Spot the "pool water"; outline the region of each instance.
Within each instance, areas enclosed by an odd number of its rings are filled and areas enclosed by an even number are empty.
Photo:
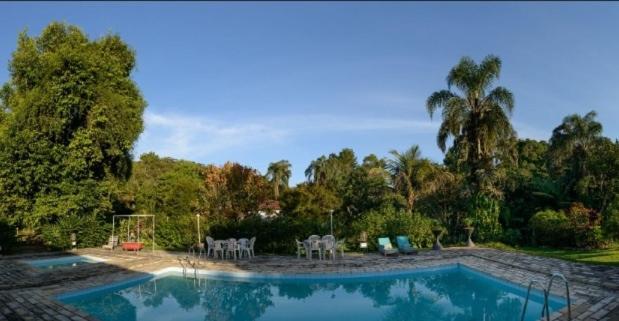
[[[102,259],[86,256],[65,256],[67,257],[62,257],[46,259],[42,259],[28,260],[24,262],[35,268],[43,270],[53,269],[63,267],[71,267],[94,263],[103,261]]]
[[[369,276],[353,278],[306,279],[294,278],[272,279],[238,279],[227,277],[217,277],[185,278],[179,275],[169,275],[142,281],[124,287],[67,296],[59,299],[104,321],[120,320],[125,321],[193,320],[241,321],[260,320],[269,321],[282,320],[329,321],[333,320],[356,321],[384,320],[393,321],[441,321],[445,320],[462,321],[502,321],[519,320],[527,290],[462,266],[450,266],[443,268],[397,275]],[[535,293],[529,303],[525,320],[533,321],[540,319],[543,299],[540,293]],[[564,299],[552,297],[550,303],[551,313],[565,306]]]

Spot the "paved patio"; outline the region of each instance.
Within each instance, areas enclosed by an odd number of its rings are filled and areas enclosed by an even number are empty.
[[[312,273],[350,273],[388,271],[437,266],[453,263],[460,263],[526,287],[532,278],[546,280],[552,271],[562,272],[570,282],[573,320],[619,321],[619,268],[587,265],[490,249],[449,248],[440,252],[426,251],[414,256],[382,257],[376,254],[348,254],[333,261],[306,260],[283,256],[259,256],[253,260],[223,261],[211,259],[200,263],[199,269],[226,271],[245,271],[276,274],[283,273],[303,274]],[[159,251],[152,253],[148,251],[136,255],[119,251],[109,251],[98,249],[83,249],[72,254],[88,254],[107,259],[106,262],[85,265],[75,268],[40,271],[32,268],[19,260],[42,256],[38,255],[4,256],[0,258],[0,320],[68,320],[78,321],[95,319],[54,299],[55,295],[136,277],[168,267],[180,267],[178,259],[186,256],[186,253],[174,253]],[[559,282],[551,289],[554,294],[565,296],[565,290]],[[552,315],[553,320],[567,320],[567,309]]]

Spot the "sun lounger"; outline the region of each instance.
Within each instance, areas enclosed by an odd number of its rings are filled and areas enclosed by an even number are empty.
[[[405,254],[417,254],[418,252],[414,245],[411,245],[408,236],[398,236],[396,237],[396,241],[398,248],[399,252]]]
[[[398,249],[394,248],[391,243],[388,237],[381,237],[383,238],[378,238],[378,246],[379,252],[383,254],[384,256],[391,255],[397,255],[398,253]]]

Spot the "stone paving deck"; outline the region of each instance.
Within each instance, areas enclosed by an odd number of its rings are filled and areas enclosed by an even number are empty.
[[[572,298],[572,320],[619,321],[619,268],[579,264],[556,259],[537,257],[524,254],[488,249],[451,248],[440,252],[426,251],[414,256],[384,257],[374,254],[348,254],[333,261],[307,260],[284,256],[259,256],[251,260],[227,261],[209,259],[200,263],[199,269],[223,271],[239,271],[276,274],[348,273],[391,271],[459,263],[510,281],[526,287],[532,278],[546,280],[552,271],[562,272],[570,282]],[[41,255],[28,255],[0,257],[0,320],[56,320],[73,321],[96,320],[86,314],[57,301],[54,297],[60,294],[94,287],[140,276],[168,267],[179,267],[179,258],[185,257],[187,253],[174,253],[159,251],[152,253],[147,251],[137,255],[123,252],[98,249],[85,249],[72,253],[93,255],[108,260],[101,263],[83,265],[78,268],[63,268],[45,271],[37,270],[20,261]],[[567,308],[552,316],[552,320],[567,320]],[[564,288],[558,281],[552,289],[553,294],[564,296]]]

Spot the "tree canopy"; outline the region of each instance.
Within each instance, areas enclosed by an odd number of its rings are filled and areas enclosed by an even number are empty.
[[[136,63],[134,51],[116,35],[107,35],[93,41],[77,27],[61,23],[52,23],[38,36],[31,36],[24,32],[19,35],[17,47],[9,64],[10,78],[1,91],[3,115],[0,133],[0,213],[15,222],[35,227],[47,222],[53,222],[63,216],[90,213],[101,215],[110,214],[115,205],[113,197],[115,181],[127,180],[131,173],[133,144],[143,129],[142,116],[146,103],[131,76]]]

